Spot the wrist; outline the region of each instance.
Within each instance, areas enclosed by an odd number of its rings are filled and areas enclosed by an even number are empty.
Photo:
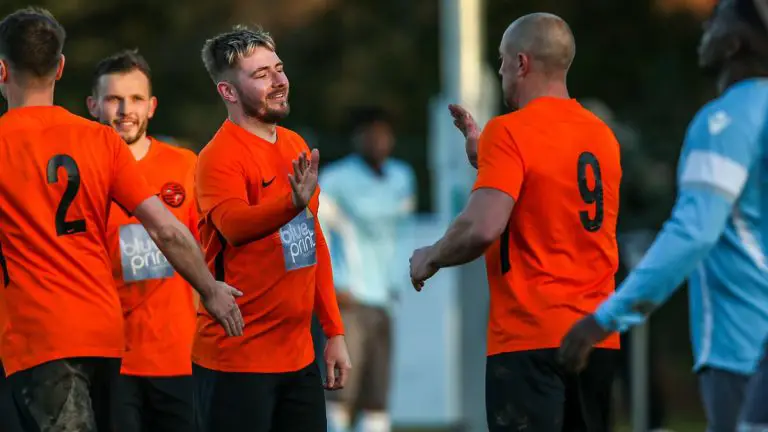
[[[211,297],[217,288],[217,281],[213,277],[209,277],[203,284],[197,287],[197,291],[203,301]]]

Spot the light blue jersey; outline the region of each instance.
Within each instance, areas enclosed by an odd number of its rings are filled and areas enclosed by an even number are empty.
[[[732,85],[722,96],[708,104],[695,116],[687,132],[678,167],[678,196],[672,215],[644,258],[613,296],[596,311],[595,318],[606,329],[623,331],[643,321],[652,308],[662,304],[687,277],[689,282],[691,336],[696,370],[706,366],[742,374],[752,374],[758,362],[763,341],[768,334],[768,268],[761,240],[768,239],[762,218],[767,210],[764,196],[766,168],[765,164],[766,122],[768,115],[768,79],[750,79]]]
[[[322,171],[319,180],[321,191],[320,220],[329,245],[334,272],[334,279],[337,290],[349,290],[358,301],[366,305],[384,307],[389,305],[402,278],[395,263],[398,240],[401,236],[401,229],[415,210],[415,181],[412,169],[405,163],[391,159],[384,163],[381,176],[377,175],[360,156],[352,155],[331,164]]]

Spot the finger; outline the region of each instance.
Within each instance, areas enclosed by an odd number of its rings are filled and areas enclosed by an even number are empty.
[[[336,361],[334,360],[330,360],[326,359],[326,381],[325,385],[327,389],[332,389],[336,379],[335,375],[335,371]]]
[[[338,385],[340,389],[341,389],[345,387],[349,376],[349,373],[351,369],[351,365],[346,364],[344,367],[340,368],[339,374]]]
[[[306,172],[307,168],[307,161],[306,154],[302,152],[299,157],[298,163],[302,173]]]
[[[229,288],[230,290],[230,294],[234,297],[239,297],[243,296],[243,292],[242,292],[235,288],[230,286]]]
[[[318,149],[313,149],[311,153],[311,161],[309,169],[311,171],[316,173],[319,169],[320,159],[320,154]]]
[[[232,329],[232,333],[231,336],[241,336],[242,334],[242,328],[241,328],[237,325],[236,321],[231,312],[230,311],[230,315],[227,316],[227,320],[231,329]]]
[[[243,318],[242,313],[238,306],[235,303],[233,310],[231,314],[235,325],[238,330],[238,337],[243,335],[245,323]]]
[[[294,194],[298,196],[300,196],[299,187],[299,183],[296,178],[292,175],[289,174],[289,183],[291,187]]]
[[[292,162],[293,176],[298,180],[301,178],[302,174],[298,160],[293,160]]]
[[[228,336],[232,336],[233,332],[231,327],[228,321],[226,316],[222,317],[224,318],[219,318],[219,321],[224,328],[227,335]]]

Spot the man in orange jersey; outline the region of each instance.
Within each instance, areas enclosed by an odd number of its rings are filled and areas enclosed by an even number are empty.
[[[144,179],[126,145],[113,128],[80,118],[53,104],[54,83],[63,75],[65,30],[46,10],[27,8],[8,15],[0,23],[0,91],[8,102],[9,111],[0,118],[0,170],[13,174],[0,177],[0,244],[3,252],[4,298],[9,321],[2,339],[3,362],[26,430],[86,431],[111,430],[110,402],[125,345],[120,300],[114,285],[106,236],[109,209],[112,200],[137,218],[177,271],[197,289],[209,311],[226,327],[228,334],[241,335],[242,319],[233,296],[241,293],[221,282],[217,282],[208,271],[195,238],[162,203]]]
[[[193,371],[200,400],[199,420],[202,431],[327,431],[325,401],[320,371],[315,360],[310,328],[314,309],[328,339],[325,350],[327,389],[338,389],[344,385],[350,365],[339,310],[335,296],[329,252],[317,219],[318,202],[317,175],[319,153],[315,149],[307,159],[308,146],[297,133],[276,125],[289,114],[289,83],[271,37],[268,33],[239,26],[207,41],[202,50],[203,62],[227,108],[228,118],[199,156],[196,181],[197,198],[203,217],[200,234],[206,257],[218,280],[227,281],[241,288],[245,294],[239,301],[246,322],[243,338],[227,339],[206,313],[200,314],[193,350]]]
[[[116,408],[117,430],[127,432],[156,431],[192,431],[194,427],[191,351],[195,322],[193,291],[187,282],[177,274],[138,221],[113,204],[107,231],[114,278],[119,292],[125,321],[126,347],[122,362],[118,387]],[[87,100],[89,112],[101,122],[113,127],[128,145],[145,179],[171,212],[196,236],[198,217],[194,196],[194,172],[196,157],[193,152],[167,144],[147,135],[147,125],[157,106],[157,100],[152,94],[149,65],[137,51],[123,51],[101,61],[96,67],[92,95]]]
[[[489,431],[607,431],[609,424],[611,389],[619,340],[615,334],[595,351],[589,368],[580,375],[569,374],[560,364],[556,355],[560,340],[572,324],[595,310],[598,304],[613,292],[618,252],[615,238],[621,170],[618,144],[610,128],[569,96],[565,79],[575,53],[575,41],[567,23],[555,15],[536,13],[519,18],[507,28],[500,45],[502,85],[506,103],[515,112],[492,119],[481,133],[470,115],[461,106],[450,107],[456,124],[467,138],[467,153],[478,169],[478,176],[466,208],[435,245],[415,251],[411,259],[411,278],[417,290],[440,268],[463,264],[485,254],[491,296],[486,377],[487,418]]]

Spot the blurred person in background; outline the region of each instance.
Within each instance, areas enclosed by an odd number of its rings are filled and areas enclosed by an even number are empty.
[[[243,288],[242,309],[246,324],[243,338],[228,340],[214,325],[209,315],[199,314],[193,352],[193,372],[196,384],[198,426],[201,431],[308,432],[327,432],[327,422],[322,377],[315,358],[310,327],[314,310],[328,339],[325,349],[326,378],[325,389],[336,390],[343,388],[351,365],[344,338],[344,330],[334,290],[331,260],[322,230],[318,222],[318,150],[310,151],[304,139],[295,132],[277,125],[289,115],[289,82],[272,37],[263,30],[238,27],[207,40],[202,49],[202,60],[229,115],[206,147],[200,152],[196,180],[197,200],[202,213],[200,235],[209,265],[219,280],[237,281]]]
[[[486,413],[490,432],[530,430],[540,432],[580,431],[601,432],[610,429],[612,389],[618,356],[619,338],[617,334],[599,345],[589,369],[580,375],[569,373],[558,363],[557,352],[561,337],[572,324],[590,313],[613,292],[618,261],[616,234],[621,176],[620,147],[610,127],[569,96],[566,79],[577,49],[569,24],[553,14],[535,13],[518,18],[506,29],[499,47],[502,88],[506,104],[514,112],[491,119],[481,131],[466,109],[453,105],[450,109],[455,123],[466,137],[465,148],[470,161],[479,170],[468,204],[436,244],[415,251],[411,259],[411,279],[417,291],[441,268],[464,264],[484,255],[490,291],[486,377]]]
[[[656,231],[655,225],[656,221],[662,222],[666,214],[658,218],[653,207],[658,207],[670,186],[667,176],[663,176],[665,166],[660,166],[649,158],[640,144],[639,134],[632,128],[616,119],[612,110],[602,101],[595,99],[586,99],[581,101],[584,106],[604,121],[614,132],[620,144],[623,173],[620,191],[620,205],[617,229],[617,241],[619,252],[619,265],[616,277],[617,283],[621,282],[642,257],[652,242]],[[665,407],[666,401],[662,386],[661,366],[662,360],[654,346],[656,339],[650,334],[649,351],[644,353],[634,353],[630,333],[622,333],[621,339],[620,361],[618,375],[625,407],[631,407],[633,390],[632,373],[632,363],[639,354],[646,357],[649,365],[648,398],[648,426],[651,431],[662,432],[667,418]],[[653,177],[646,174],[650,171],[654,171]]]
[[[671,216],[643,259],[625,280],[620,288],[591,315],[578,322],[563,339],[561,354],[570,369],[579,370],[586,365],[592,346],[617,330],[623,332],[642,322],[688,278],[690,302],[691,336],[700,391],[710,431],[736,431],[749,378],[755,371],[768,330],[768,267],[760,232],[764,228],[765,197],[765,131],[768,109],[768,28],[760,19],[754,0],[724,0],[719,2],[703,33],[699,49],[699,63],[706,70],[716,73],[719,97],[700,109],[689,126],[679,160],[677,200]]]
[[[348,432],[357,413],[361,414],[361,428],[363,432],[388,432],[392,428],[388,411],[394,329],[390,310],[401,290],[395,261],[397,244],[403,225],[416,209],[415,177],[412,168],[404,162],[391,157],[395,139],[390,118],[382,108],[368,107],[353,110],[350,125],[355,153],[327,166],[321,173],[320,218],[329,244],[334,270],[334,281],[350,354],[356,365],[344,390],[328,394],[328,409],[330,421],[336,432]]]
[[[107,239],[112,262],[112,273],[119,293],[125,321],[125,352],[122,359],[116,405],[116,431],[121,432],[157,431],[161,432],[192,431],[194,427],[191,352],[195,325],[194,292],[189,284],[178,275],[137,220],[113,203],[107,229]],[[197,238],[198,215],[194,195],[194,172],[196,157],[193,152],[167,144],[147,135],[148,124],[157,106],[157,100],[152,92],[150,67],[138,51],[123,51],[101,60],[95,68],[92,95],[87,98],[88,109],[94,118],[115,129],[129,147],[138,164],[141,173],[166,206]]]
[[[0,168],[16,175],[0,177],[0,240],[2,244],[3,298],[9,322],[2,336],[3,360],[24,429],[32,431],[71,431],[86,432],[113,430],[113,398],[125,348],[123,318],[105,237],[112,200],[135,215],[176,270],[199,291],[207,309],[226,327],[227,335],[241,335],[242,319],[233,297],[240,292],[215,280],[207,269],[198,244],[187,228],[172,215],[148,185],[123,139],[110,127],[77,116],[54,104],[55,84],[63,75],[65,30],[47,10],[29,7],[10,14],[0,21],[0,92],[8,102],[8,111],[0,117]]]

